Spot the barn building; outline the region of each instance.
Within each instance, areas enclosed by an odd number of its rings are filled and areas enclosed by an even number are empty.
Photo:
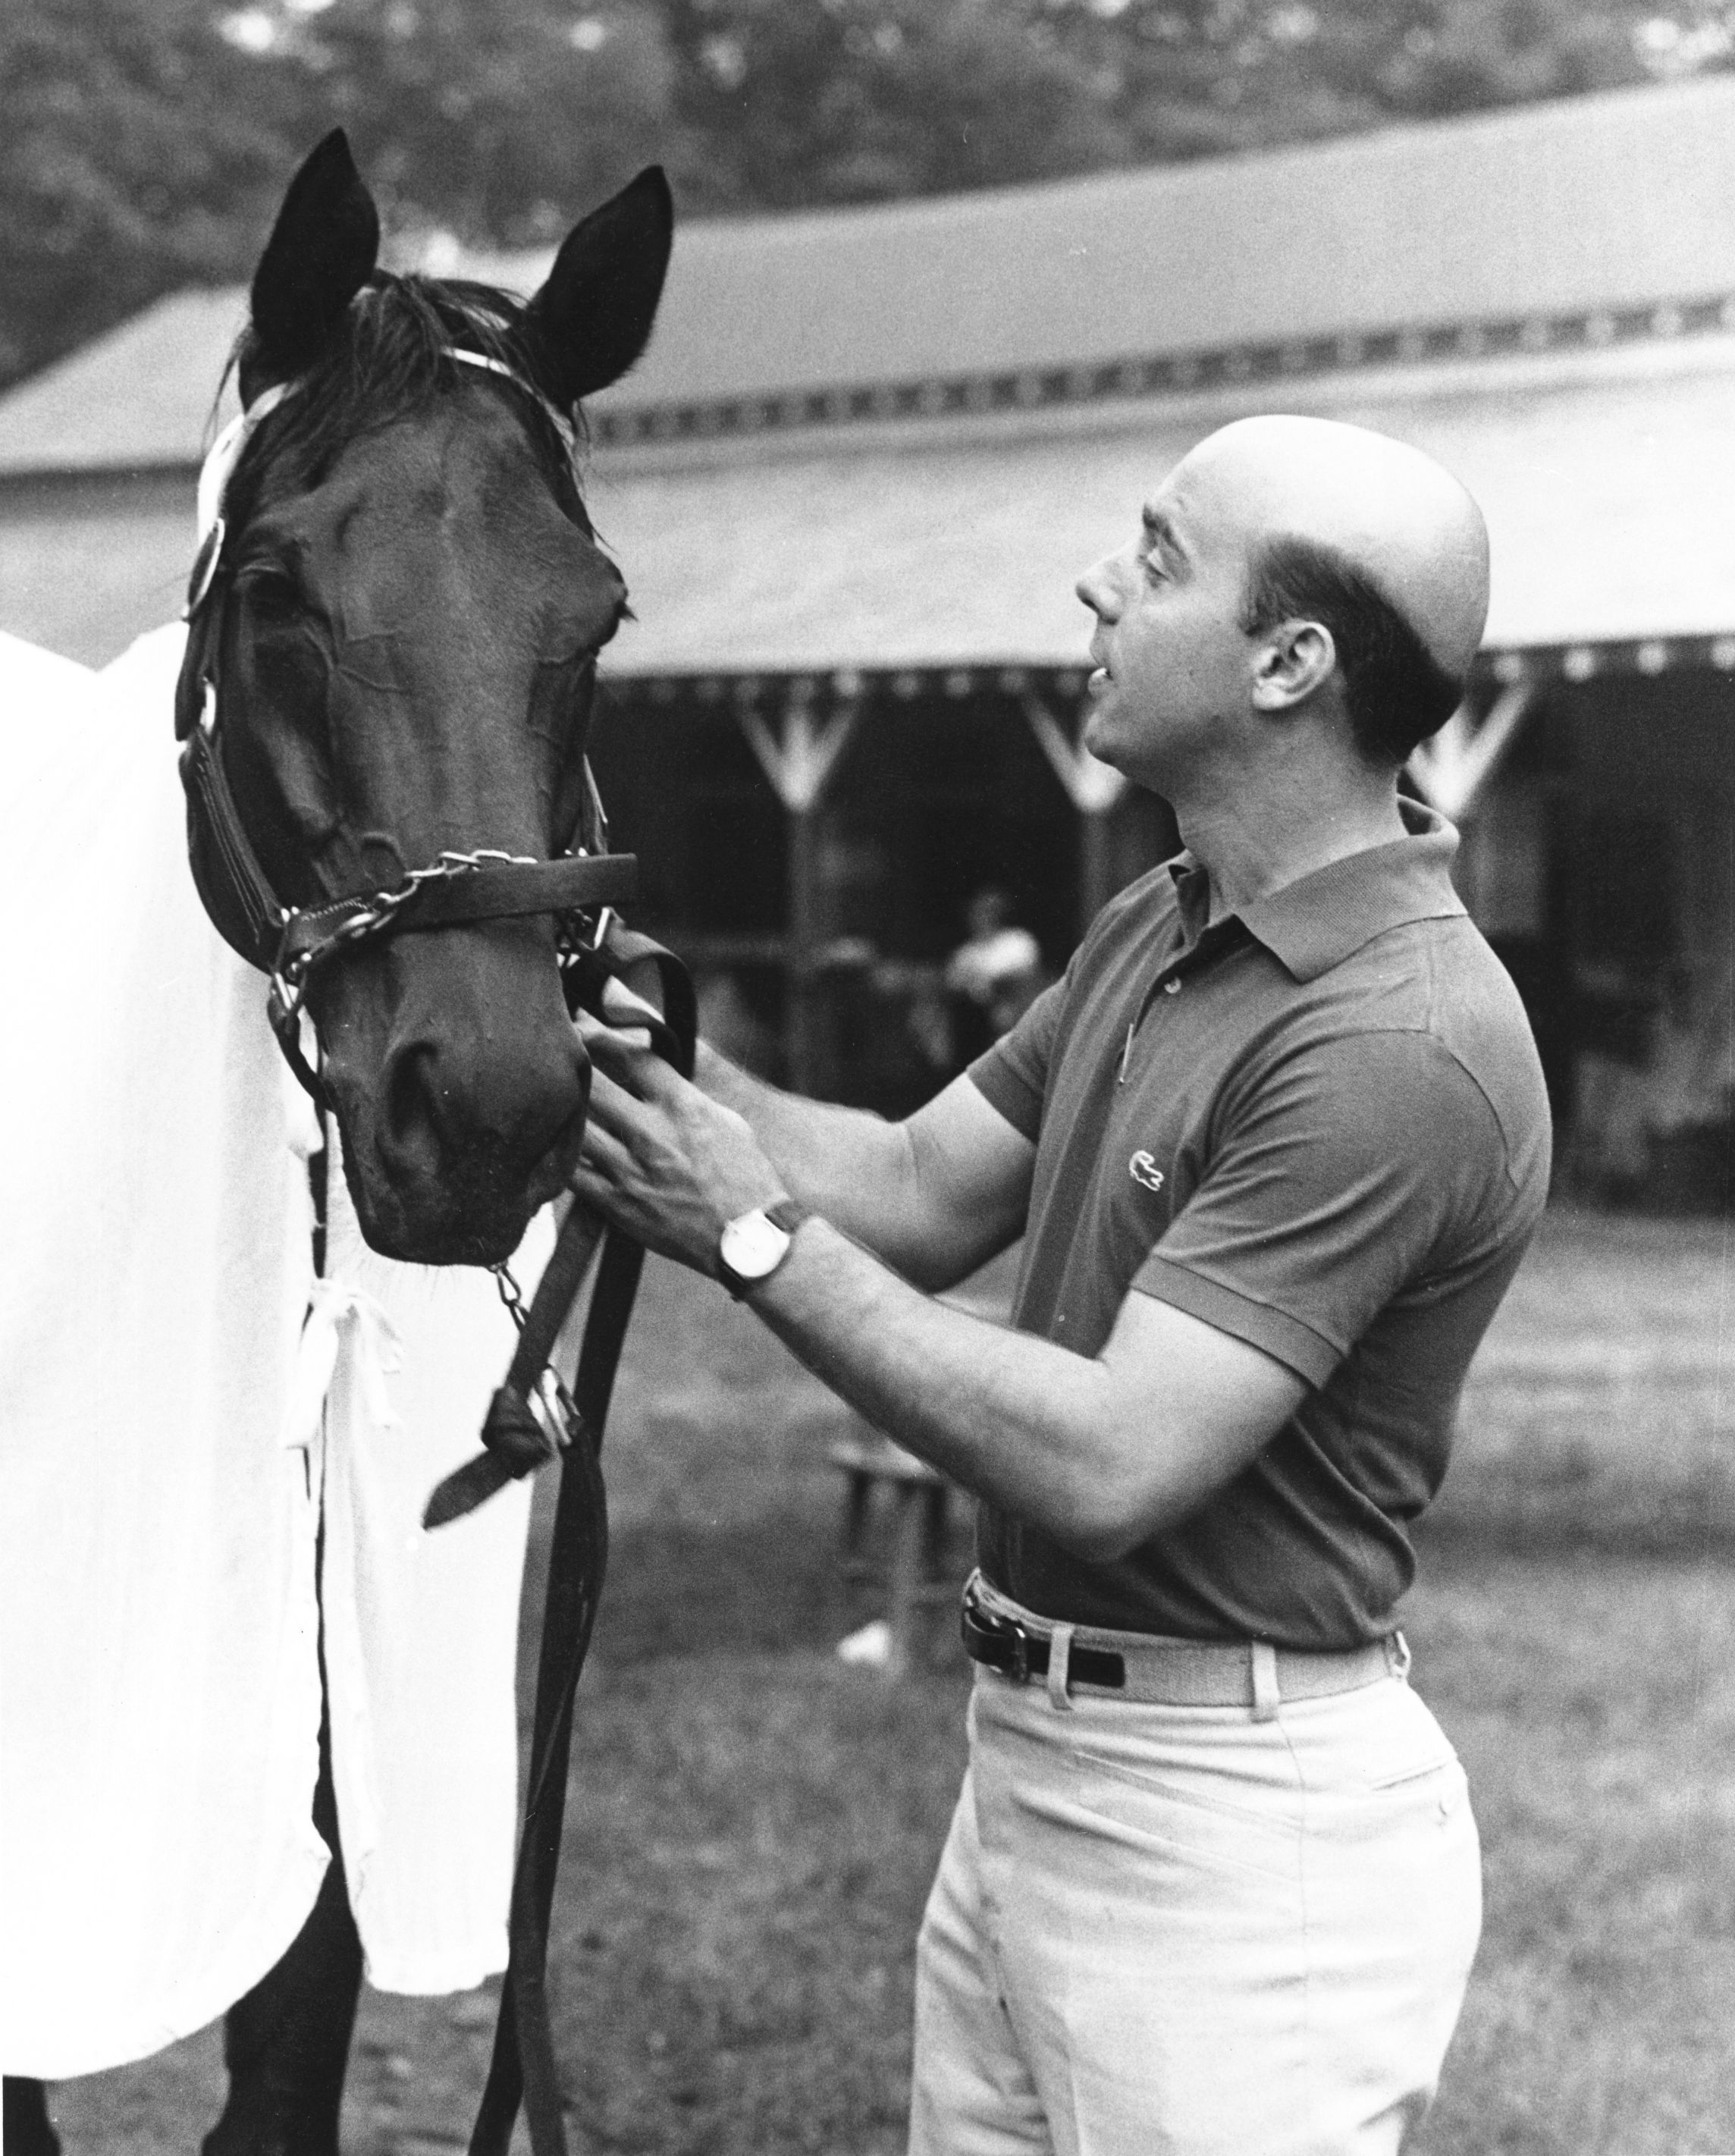
[[[1132,531],[1145,485],[1227,418],[1263,409],[1316,413],[1380,428],[1436,454],[1482,501],[1495,542],[1493,613],[1472,696],[1411,776],[1465,830],[1460,887],[1527,998],[1566,1132],[1565,1173],[1580,1189],[1688,1205],[1726,1199],[1731,1129],[1735,820],[1735,78],[1723,76],[1236,158],[887,208],[696,225],[681,232],[654,347],[633,377],[596,402],[588,491],[598,524],[628,571],[638,618],[613,647],[597,757],[621,842],[645,860],[649,916],[701,964],[715,1018],[798,1083],[899,1107],[930,1090],[947,1055],[934,986],[972,892],[1001,886],[1055,968],[1101,899],[1174,843],[1170,818],[1076,746],[1089,619],[1071,593],[1076,573]],[[242,294],[176,295],[0,400],[0,628],[95,664],[175,611],[187,559],[192,485]],[[428,262],[531,290],[547,258]]]

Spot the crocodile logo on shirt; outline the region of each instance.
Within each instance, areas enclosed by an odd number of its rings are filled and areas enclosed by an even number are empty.
[[[1162,1189],[1165,1180],[1163,1172],[1156,1167],[1154,1158],[1149,1151],[1140,1149],[1131,1157],[1128,1165],[1129,1173],[1133,1180],[1143,1187],[1154,1192]]]

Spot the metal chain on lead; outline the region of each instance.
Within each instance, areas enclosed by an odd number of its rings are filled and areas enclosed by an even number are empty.
[[[489,1268],[495,1279],[500,1298],[511,1316],[516,1329],[521,1333],[526,1320],[521,1293],[507,1262],[500,1261]]]
[[[553,1424],[557,1441],[563,1450],[569,1445],[580,1419],[575,1401],[552,1365],[543,1369],[536,1382],[544,1408]],[[497,1291],[517,1331],[521,1333],[527,1321],[523,1296],[507,1262],[501,1261],[488,1268],[495,1278]]]
[[[273,973],[273,985],[277,992],[280,1024],[298,1016],[311,973],[335,951],[380,932],[429,883],[455,880],[486,865],[540,865],[536,857],[517,855],[496,849],[480,848],[467,853],[444,850],[432,865],[408,870],[403,885],[376,894],[365,907],[341,922],[318,943]],[[292,916],[285,916],[285,928]]]

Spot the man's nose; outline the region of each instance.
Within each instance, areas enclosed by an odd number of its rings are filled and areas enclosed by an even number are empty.
[[[1111,556],[1101,560],[1081,575],[1075,584],[1075,593],[1083,603],[1106,621],[1116,619],[1119,609],[1118,584],[1114,574],[1116,557]]]

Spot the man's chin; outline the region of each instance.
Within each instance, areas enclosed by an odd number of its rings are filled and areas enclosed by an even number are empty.
[[[1080,745],[1097,760],[1117,769],[1121,767],[1116,751],[1115,732],[1111,711],[1105,709],[1101,701],[1086,704],[1080,736]]]

